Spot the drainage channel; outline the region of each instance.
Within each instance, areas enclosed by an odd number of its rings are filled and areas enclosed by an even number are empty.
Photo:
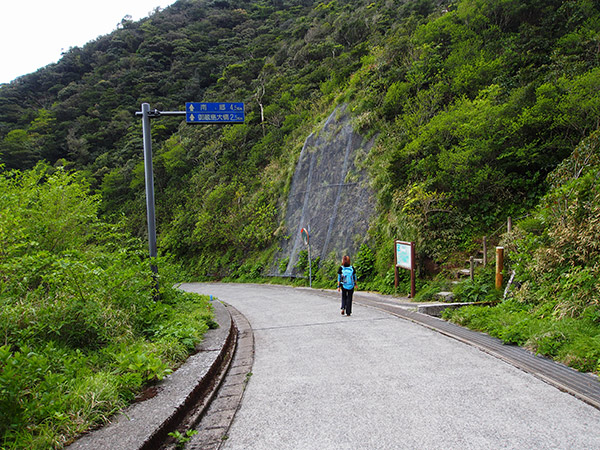
[[[193,428],[195,432],[185,446],[185,450],[218,450],[228,438],[227,434],[242,400],[246,386],[252,374],[252,368],[254,360],[254,338],[253,331],[247,319],[236,309],[229,305],[225,304],[229,310],[237,331],[237,343],[235,352],[229,368],[218,390],[207,411],[200,417],[193,421]]]

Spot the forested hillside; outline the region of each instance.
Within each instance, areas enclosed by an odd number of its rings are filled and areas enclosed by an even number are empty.
[[[481,237],[502,228],[507,217],[527,217],[549,190],[547,178],[600,124],[600,5],[598,1],[518,0],[342,0],[320,1],[298,0],[184,0],[139,22],[123,20],[118,29],[82,47],[70,49],[59,62],[0,87],[0,157],[6,169],[28,169],[41,159],[79,172],[102,197],[102,213],[109,221],[123,216],[129,229],[140,237],[146,234],[141,126],[135,114],[143,101],[160,110],[182,110],[186,101],[243,101],[246,105],[246,124],[231,126],[188,126],[172,116],[153,120],[159,251],[177,258],[194,277],[260,275],[267,266],[286,266],[275,256],[285,236],[283,222],[292,176],[304,141],[339,104],[351,114],[355,130],[375,142],[369,153],[353,162],[359,168],[366,169],[377,197],[376,212],[358,258],[366,281],[377,287],[390,285],[393,238],[416,241],[421,281],[451,267],[479,246]],[[327,281],[333,261],[320,261],[320,277]]]
[[[369,169],[379,197],[379,215],[368,242],[377,254],[377,272],[383,274],[389,269],[389,240],[399,236],[418,242],[420,260],[443,264],[456,247],[469,249],[474,239],[494,229],[508,216],[521,216],[534,206],[546,189],[545,176],[599,123],[599,9],[596,1],[527,1],[325,1],[274,1],[180,1],[140,22],[122,21],[119,29],[80,48],[71,48],[59,62],[0,87],[0,155],[6,168],[27,169],[41,159],[85,172],[96,190],[102,194],[105,215],[127,215],[132,231],[145,234],[140,122],[134,115],[143,101],[163,110],[181,110],[186,101],[245,101],[247,110],[246,125],[223,127],[190,127],[173,117],[153,121],[160,249],[189,261],[197,274],[226,274],[246,256],[278,245],[285,196],[302,143],[313,127],[339,103],[350,103],[357,130],[378,140],[367,159],[359,162]]]

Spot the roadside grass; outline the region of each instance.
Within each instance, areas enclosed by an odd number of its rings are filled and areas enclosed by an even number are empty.
[[[208,297],[173,291],[167,300],[147,305],[144,326],[131,335],[118,336],[94,348],[75,346],[61,339],[64,335],[51,339],[10,339],[10,344],[0,346],[0,411],[1,449],[38,449],[61,448],[83,432],[107,422],[111,415],[132,402],[143,390],[173,371],[192,353],[209,326],[214,327],[213,314]],[[18,307],[12,310],[12,316],[25,309]],[[45,325],[60,327],[59,322]],[[3,326],[3,336],[8,328]]]
[[[185,293],[172,287],[181,270],[167,260],[160,258],[155,261],[160,268],[158,300],[154,292],[155,281],[142,242],[125,233],[120,225],[103,223],[97,216],[99,198],[90,194],[86,182],[77,174],[71,174],[41,164],[29,172],[8,171],[0,176],[0,343],[0,449],[60,449],[84,432],[107,422],[111,415],[133,401],[144,389],[170,373],[193,352],[207,330],[215,325],[209,297]]]
[[[500,339],[507,344],[522,346],[535,353],[555,360],[582,372],[600,373],[600,325],[597,318],[597,312],[591,310],[580,318],[564,317],[558,318],[553,315],[552,305],[545,304],[538,308],[510,299],[495,306],[469,306],[454,310],[447,310],[442,317],[459,325],[483,332]]]

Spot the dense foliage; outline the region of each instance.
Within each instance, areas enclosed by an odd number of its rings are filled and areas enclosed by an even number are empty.
[[[520,221],[514,231],[504,236],[504,244],[508,252],[510,269],[514,270],[520,288],[512,290],[510,299],[493,308],[464,308],[450,315],[453,321],[491,333],[507,342],[525,346],[536,352],[552,357],[583,371],[600,371],[600,190],[597,181],[600,176],[600,132],[596,131],[585,141],[549,175],[550,190],[530,216]]]
[[[169,264],[161,264],[165,275],[161,280],[160,302],[154,300],[154,281],[140,240],[131,237],[117,226],[104,223],[97,218],[100,197],[89,193],[89,188],[80,176],[40,164],[27,172],[7,171],[0,176],[0,347],[0,447],[5,448],[43,449],[57,448],[94,425],[105,422],[108,416],[129,402],[147,383],[160,379],[186,358],[212,323],[212,313],[206,299],[179,292],[170,287]]]
[[[266,266],[278,263],[269,260],[281,236],[282,208],[300,146],[322,115],[330,112],[334,102],[350,102],[358,129],[379,138],[364,165],[370,170],[378,196],[380,214],[372,229],[370,244],[376,254],[375,270],[382,278],[390,268],[390,241],[398,236],[416,241],[422,268],[444,264],[456,249],[468,249],[478,237],[497,227],[508,216],[520,216],[533,207],[546,190],[545,177],[585,137],[597,127],[600,106],[598,54],[599,8],[595,1],[479,0],[444,1],[336,0],[325,2],[294,0],[240,2],[232,1],[182,1],[137,23],[124,19],[117,30],[82,47],[69,50],[60,62],[0,87],[0,155],[7,168],[28,168],[41,158],[85,170],[94,189],[102,193],[104,214],[125,214],[132,232],[144,235],[143,179],[140,126],[133,113],[143,101],[159,109],[181,109],[185,101],[244,101],[247,106],[247,124],[233,127],[190,127],[168,117],[153,122],[160,248],[189,262],[197,275],[229,275],[244,259],[259,260]]]
[[[523,217],[535,210],[535,218],[523,223],[511,259],[524,289],[504,307],[524,309],[516,320],[533,310],[553,319],[588,318],[595,327],[598,320],[593,299],[597,298],[594,215],[597,199],[590,188],[594,168],[571,180],[565,175],[573,150],[593,141],[600,118],[600,6],[596,0],[340,0],[322,1],[300,0],[181,0],[137,23],[124,19],[117,30],[82,47],[70,49],[59,62],[0,87],[0,157],[6,168],[31,169],[39,160],[76,169],[101,198],[101,213],[106,221],[122,221],[135,236],[145,236],[144,178],[140,124],[133,114],[143,101],[160,110],[181,110],[186,101],[244,101],[248,115],[244,126],[187,126],[175,117],[163,117],[152,122],[159,243],[161,252],[183,262],[196,278],[205,276],[255,278],[288,262],[273,260],[284,234],[283,217],[294,168],[304,140],[338,103],[347,103],[357,130],[376,140],[371,152],[355,163],[368,170],[377,196],[377,214],[355,260],[363,272],[363,286],[391,292],[392,241],[397,238],[416,242],[420,281],[436,273],[447,273],[478,246],[482,235],[494,235],[508,217]],[[486,276],[457,290],[459,295],[480,300],[499,298]],[[323,254],[314,264],[316,282],[326,286],[335,278],[336,257]],[[584,159],[576,164],[593,167],[593,159]],[[538,223],[543,223],[539,236],[531,232]],[[299,270],[306,270],[307,259],[299,260]]]

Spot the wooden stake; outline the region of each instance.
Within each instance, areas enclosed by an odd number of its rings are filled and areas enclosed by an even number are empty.
[[[483,266],[486,267],[487,265],[487,238],[485,235],[483,238]]]
[[[474,280],[474,257],[472,256],[471,255],[469,259],[470,267],[470,279],[472,283]]]
[[[504,247],[496,247],[496,274],[495,285],[496,289],[501,289],[503,280],[503,276],[502,274],[503,270],[504,258]]]

